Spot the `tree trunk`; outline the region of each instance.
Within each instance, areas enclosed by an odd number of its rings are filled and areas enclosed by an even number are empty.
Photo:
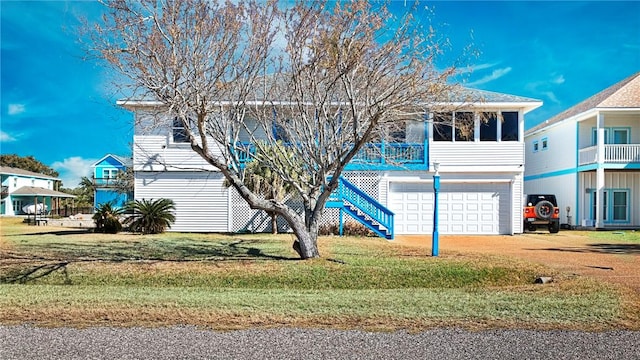
[[[274,212],[270,212],[269,214],[271,217],[272,234],[278,234],[277,215],[278,214]]]
[[[317,245],[317,234],[313,235],[310,231],[306,231],[302,233],[296,233],[297,238],[298,239],[294,241],[293,248],[299,255],[303,259],[318,258],[320,256]]]

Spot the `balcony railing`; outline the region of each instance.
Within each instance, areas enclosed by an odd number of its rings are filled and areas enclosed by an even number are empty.
[[[640,163],[640,144],[604,144],[604,163],[614,163],[618,164],[625,163]],[[592,146],[579,150],[579,165],[585,165],[597,163],[597,146]]]
[[[387,164],[394,165],[425,164],[425,144],[421,143],[371,143],[364,146],[352,160],[352,164],[359,164],[376,165]],[[243,143],[236,147],[240,163],[243,164],[250,160],[251,156],[255,151],[255,147],[251,144]]]
[[[109,187],[116,186],[117,182],[117,178],[93,178],[93,183],[95,186],[102,187]]]

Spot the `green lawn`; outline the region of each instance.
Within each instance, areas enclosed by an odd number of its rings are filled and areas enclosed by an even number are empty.
[[[327,237],[320,239],[322,259],[300,261],[291,247],[292,235],[257,235],[183,234],[139,235],[129,234],[105,235],[70,229],[26,226],[15,219],[1,218],[2,236],[0,240],[0,323],[31,323],[55,326],[114,326],[191,324],[218,329],[242,328],[252,326],[317,326],[390,330],[399,328],[420,329],[436,326],[558,328],[595,329],[637,327],[637,314],[628,312],[623,293],[615,288],[506,258],[455,253],[435,258],[424,255],[424,249],[401,246],[377,238]],[[562,281],[544,285],[533,285],[533,279],[542,274],[551,274]]]

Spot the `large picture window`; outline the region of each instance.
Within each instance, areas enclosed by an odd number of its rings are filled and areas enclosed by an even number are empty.
[[[518,112],[502,112],[501,137],[501,141],[519,141],[519,131],[518,116]]]
[[[454,114],[455,132],[455,141],[474,141],[475,132],[475,118],[474,113],[470,112],[457,112]]]
[[[433,132],[433,141],[452,141],[453,137],[453,129],[452,125],[453,121],[453,113],[434,113]]]
[[[497,134],[498,118],[496,113],[484,113],[481,115],[480,134],[480,141],[497,141]]]

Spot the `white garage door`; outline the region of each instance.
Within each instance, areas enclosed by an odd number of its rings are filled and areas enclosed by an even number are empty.
[[[510,214],[508,213],[509,187],[508,183],[458,184],[450,184],[442,183],[439,198],[439,231],[443,234],[499,234],[507,231]],[[391,183],[389,208],[395,213],[395,230],[397,234],[430,234],[433,229],[433,189],[431,183]],[[503,214],[500,213],[501,203],[503,207]]]

